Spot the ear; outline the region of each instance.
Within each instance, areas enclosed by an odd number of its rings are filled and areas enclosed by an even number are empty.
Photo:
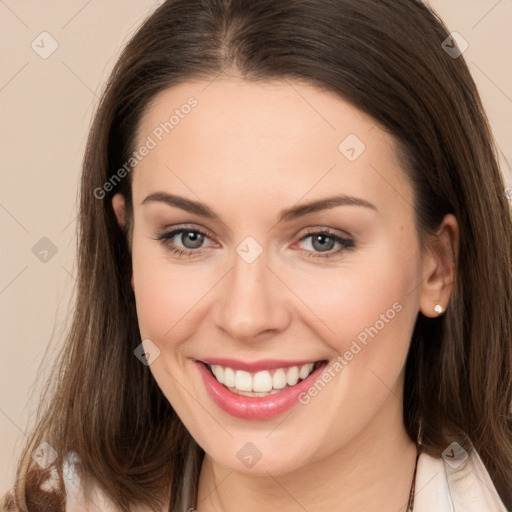
[[[125,200],[123,195],[117,192],[112,199],[112,206],[117,219],[117,221],[121,228],[124,229],[126,225],[126,217]]]
[[[112,199],[112,206],[118,223],[120,227],[124,230],[126,227],[127,218],[126,217],[126,213],[125,200],[123,195],[117,192]],[[134,281],[133,274],[132,272],[131,281],[131,287],[134,291]]]
[[[444,218],[439,229],[425,252],[423,259],[423,281],[420,296],[420,312],[427,317],[436,317],[447,308],[452,291],[457,267],[459,248],[459,232],[458,223],[454,215],[448,213]]]

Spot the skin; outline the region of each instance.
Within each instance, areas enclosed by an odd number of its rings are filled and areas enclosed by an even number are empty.
[[[248,82],[234,76],[223,76],[212,81],[190,81],[160,93],[147,108],[136,136],[139,148],[156,127],[193,95],[199,103],[137,166],[132,175],[134,210],[132,240],[133,280],[141,337],[152,341],[161,352],[150,367],[156,381],[206,455],[201,469],[197,511],[243,511],[352,510],[406,511],[417,448],[404,431],[402,416],[404,365],[417,313],[435,317],[434,305],[448,306],[458,247],[457,221],[447,214],[437,234],[435,248],[421,252],[413,214],[414,192],[397,158],[394,140],[368,117],[338,97],[313,86],[295,81]],[[334,360],[349,349],[352,341],[398,301],[402,308],[307,406],[299,404],[275,420],[242,420],[224,413],[210,398],[192,361],[209,357],[230,357],[250,361],[268,359]],[[375,209],[354,205],[342,205],[278,223],[280,210],[342,193],[372,203]],[[198,255],[178,256],[156,238],[162,233],[184,226],[208,233]],[[206,204],[220,219],[208,219],[163,203],[143,200],[155,191],[171,193]],[[355,244],[350,250],[331,242],[326,248],[333,256],[327,259],[308,232],[329,230]],[[350,134],[356,134],[367,148],[355,161],[349,161],[337,147]],[[253,263],[247,263],[235,250],[247,236],[253,237],[264,251]],[[263,454],[255,465],[248,469],[236,454],[249,441]],[[127,225],[123,196],[116,194],[112,201],[120,226]],[[193,240],[177,235],[172,240],[180,249],[193,247]]]

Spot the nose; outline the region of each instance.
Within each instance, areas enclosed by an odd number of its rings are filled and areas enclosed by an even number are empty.
[[[291,316],[291,311],[286,288],[272,270],[268,267],[265,252],[254,261],[249,263],[235,253],[233,267],[224,280],[224,285],[218,290],[219,296],[217,301],[216,320],[217,326],[235,339],[247,342],[263,340],[272,337],[286,329],[290,322]]]

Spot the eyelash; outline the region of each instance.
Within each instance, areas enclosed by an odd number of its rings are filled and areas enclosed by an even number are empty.
[[[202,247],[195,250],[178,248],[171,243],[171,241],[176,235],[190,232],[202,235],[205,237],[210,238],[207,233],[199,229],[188,228],[184,227],[165,233],[160,234],[156,239],[161,242],[162,245],[171,252],[179,256],[185,256],[194,257],[194,255],[200,255],[202,251]],[[308,257],[315,257],[326,258],[333,257],[346,250],[350,250],[355,248],[355,245],[353,241],[347,238],[343,238],[328,229],[323,230],[312,230],[306,233],[299,241],[301,242],[313,235],[325,235],[341,245],[341,248],[336,251],[321,253],[322,252],[309,251]]]

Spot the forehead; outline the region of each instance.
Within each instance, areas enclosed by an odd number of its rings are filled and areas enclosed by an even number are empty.
[[[271,192],[296,200],[308,193],[321,194],[336,188],[346,188],[348,193],[383,195],[410,194],[397,158],[395,141],[369,117],[335,94],[312,85],[289,80],[250,82],[235,78],[219,78],[211,80],[190,81],[168,89],[157,95],[149,105],[140,121],[136,147],[152,146],[133,172],[134,202],[158,188],[177,188],[208,195],[212,188],[221,187],[226,195],[242,197],[245,191],[252,197]]]

